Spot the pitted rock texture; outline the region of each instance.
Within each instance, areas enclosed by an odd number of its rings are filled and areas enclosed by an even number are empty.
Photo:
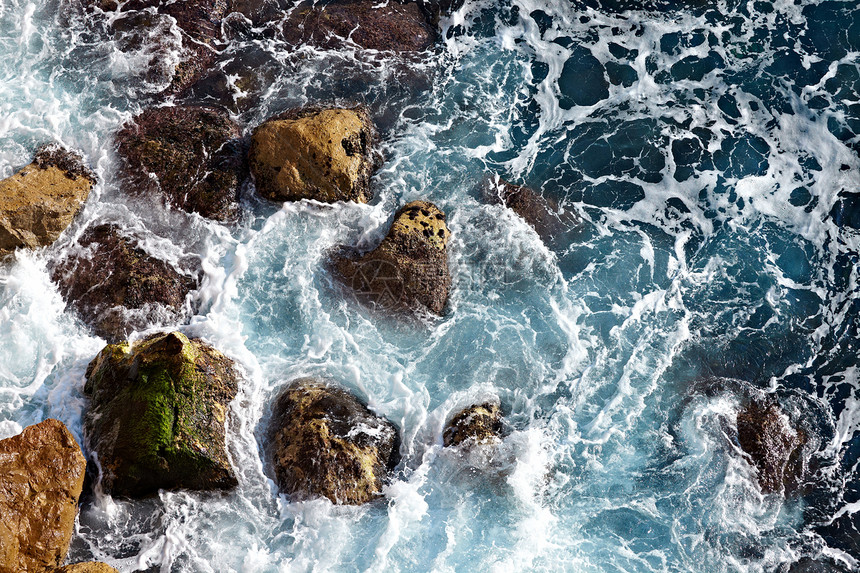
[[[500,439],[503,428],[501,411],[498,403],[487,402],[482,404],[472,405],[457,413],[446,425],[443,435],[443,443],[447,447],[464,445],[497,443]]]
[[[123,190],[133,194],[161,194],[165,201],[177,208],[219,221],[232,222],[238,215],[238,195],[244,166],[244,162],[238,127],[223,110],[197,106],[176,106],[147,109],[123,127],[116,137],[117,150],[122,160]]]
[[[33,162],[9,178],[0,181],[0,257],[10,254],[17,248],[27,248],[34,249],[52,244],[70,224],[85,202],[96,181],[94,174],[84,165],[80,155],[66,150],[56,144],[48,144],[38,149]]]
[[[307,107],[288,111],[261,124],[253,133],[249,155],[249,164],[259,193],[272,201],[292,201],[311,199],[325,202],[352,201],[366,203],[371,199],[370,178],[378,166],[378,158],[373,148],[376,136],[374,128],[366,108],[360,107],[351,109]]]
[[[189,339],[180,332],[156,334],[133,344],[125,343],[106,346],[89,365],[84,392],[92,401],[84,420],[85,438],[90,450],[97,454],[101,470],[101,483],[105,492],[116,496],[136,498],[147,496],[163,489],[219,490],[233,488],[237,482],[226,451],[225,432],[228,405],[237,393],[238,383],[233,362],[205,342]]]
[[[86,462],[78,444],[63,423],[53,419],[49,419],[27,428],[17,436],[0,441],[0,573],[18,573],[41,572],[59,565],[65,557],[73,534],[78,502],[83,486]]]
[[[77,312],[83,321],[90,325],[96,334],[112,342],[127,338],[132,332],[152,326],[175,323],[184,319],[186,312],[185,302],[187,294],[198,286],[193,267],[180,272],[169,264],[145,253],[115,225],[103,224],[88,229],[79,240],[79,248],[68,252],[64,258],[55,263],[51,271],[53,279],[67,304]]]
[[[82,563],[71,564],[54,570],[53,573],[118,573],[118,571],[112,567],[104,563],[98,562],[84,562]]]
[[[447,245],[450,235],[443,212],[433,204],[425,201],[413,201],[399,210],[386,237],[376,249],[363,255],[358,255],[342,249],[332,254],[332,262],[336,275],[355,291],[358,296],[376,307],[386,309],[426,310],[441,316],[447,302],[451,281],[447,255]]]
[[[778,404],[774,403],[767,404],[753,399],[737,416],[737,424],[739,443],[757,469],[757,479],[762,491],[766,493],[792,493],[799,488],[803,469],[803,447],[807,440],[807,436],[802,430],[794,428]]]
[[[356,398],[343,389],[312,379],[300,379],[293,382],[277,399],[269,432],[269,455],[279,489],[295,499],[325,497],[337,504],[361,504],[371,501],[379,496],[390,472],[398,461],[399,441],[396,428],[388,421],[374,414]]]

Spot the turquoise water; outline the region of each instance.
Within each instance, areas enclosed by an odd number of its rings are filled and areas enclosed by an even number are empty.
[[[860,379],[860,275],[860,7],[849,1],[667,3],[650,10],[551,0],[470,1],[440,24],[444,35],[434,51],[410,60],[352,50],[293,50],[256,31],[238,34],[220,57],[226,70],[252,70],[268,88],[265,97],[235,100],[229,91],[218,95],[247,133],[272,114],[307,102],[367,103],[380,129],[385,162],[374,181],[377,197],[370,205],[268,204],[245,185],[242,222],[230,227],[125,197],[117,188],[112,133],[155,99],[165,82],[145,73],[148,46],[122,53],[99,19],[87,22],[75,2],[0,0],[0,177],[28,163],[37,144],[52,139],[82,151],[101,179],[80,217],[55,245],[39,253],[21,252],[0,270],[0,435],[7,436],[48,416],[61,419],[81,441],[85,367],[103,345],[64,305],[45,268],[92,222],[115,221],[143,236],[145,250],[170,261],[194,254],[204,259],[205,283],[193,296],[201,311],[181,330],[209,341],[238,362],[244,377],[232,410],[226,439],[241,485],[226,497],[166,491],[154,499],[133,503],[98,494],[82,507],[70,558],[103,560],[123,571],[784,571],[805,557],[860,570]],[[400,428],[402,462],[380,502],[361,507],[337,507],[324,500],[295,503],[277,495],[258,447],[274,396],[289,380],[306,375],[332,376]],[[431,200],[448,213],[452,294],[443,318],[407,324],[367,311],[334,283],[323,266],[326,251],[339,244],[375,245],[398,206],[418,198]],[[771,392],[809,435],[810,485],[802,496],[762,495],[736,443],[735,416],[744,397]],[[512,212],[480,202],[479,183],[488,172],[531,185],[584,222],[546,243]],[[510,432],[498,449],[464,456],[441,448],[442,426],[458,408],[488,397],[500,398]]]

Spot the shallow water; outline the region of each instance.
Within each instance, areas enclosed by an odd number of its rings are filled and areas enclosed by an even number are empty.
[[[49,416],[63,420],[81,442],[85,367],[103,345],[64,305],[45,268],[93,221],[114,221],[143,235],[145,250],[172,261],[193,253],[204,259],[205,281],[194,297],[201,310],[182,331],[204,338],[238,362],[244,377],[232,410],[226,439],[241,485],[226,496],[177,492],[134,503],[98,495],[83,506],[70,560],[99,559],[125,571],[783,571],[800,559],[834,560],[847,570],[860,570],[860,367],[860,276],[860,7],[849,1],[665,3],[651,10],[614,11],[591,2],[469,0],[441,24],[444,40],[414,62],[355,50],[291,50],[259,32],[238,33],[220,59],[225,69],[256,73],[266,96],[218,93],[247,133],[271,114],[308,102],[367,103],[380,127],[385,163],[373,182],[378,195],[370,205],[269,204],[257,199],[250,184],[243,191],[243,219],[233,227],[127,198],[117,189],[112,134],[166,85],[143,70],[149,48],[123,53],[98,18],[88,22],[74,2],[0,0],[0,176],[10,176],[47,139],[81,150],[101,180],[79,218],[55,245],[39,253],[22,252],[0,270],[0,438]],[[351,389],[402,430],[402,462],[382,501],[358,508],[280,498],[264,467],[259,445],[273,397],[287,382],[303,375],[330,376]],[[327,250],[339,244],[375,245],[398,206],[416,198],[430,199],[448,213],[453,290],[443,318],[402,325],[365,309],[334,283],[322,264]],[[763,495],[736,444],[735,415],[744,397],[771,392],[810,435],[810,483],[802,496]],[[583,222],[546,243],[514,213],[481,202],[477,188],[488,172],[539,190]],[[458,408],[490,396],[500,398],[510,432],[498,450],[464,456],[441,449],[442,425]]]

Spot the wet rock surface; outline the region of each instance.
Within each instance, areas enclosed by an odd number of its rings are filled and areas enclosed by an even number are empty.
[[[166,262],[150,256],[140,248],[115,225],[103,224],[88,229],[79,240],[79,247],[70,251],[51,268],[51,276],[67,304],[76,311],[84,322],[91,326],[96,334],[112,342],[122,340],[136,330],[141,330],[154,325],[165,325],[183,320],[187,312],[186,297],[191,290],[197,288],[194,265],[196,261],[190,262],[183,273]]]
[[[38,149],[32,162],[11,177],[0,181],[0,257],[10,254],[17,248],[36,248],[52,244],[69,225],[86,200],[96,181],[95,176],[84,164],[81,155],[68,151],[56,144],[48,144]]]
[[[351,201],[366,203],[371,199],[370,177],[378,166],[378,159],[373,147],[376,138],[374,128],[366,109],[359,107],[353,109],[308,107],[288,111],[261,124],[253,133],[249,155],[249,162],[258,192],[272,201],[291,201],[310,199],[326,202]]]
[[[237,484],[226,450],[225,431],[228,405],[237,393],[238,382],[232,361],[203,341],[189,339],[180,332],[154,334],[133,344],[125,343],[106,346],[89,365],[84,392],[91,402],[84,420],[85,435],[90,450],[97,454],[101,472],[101,483],[105,492],[117,496],[136,498],[155,493],[160,489],[224,490]]]
[[[294,381],[276,400],[269,432],[269,456],[279,488],[293,499],[324,497],[337,504],[361,504],[371,501],[379,496],[389,473],[398,461],[399,440],[396,428],[388,421],[374,414],[355,397],[343,389],[317,380],[307,378]]]
[[[219,221],[230,222],[238,216],[238,192],[244,170],[244,160],[238,127],[223,110],[200,106],[176,106],[147,109],[122,128],[116,137],[117,150],[122,160],[123,189],[130,194],[161,194],[165,201],[177,208]]]
[[[118,573],[116,569],[104,563],[98,562],[85,562],[81,563],[71,564],[54,570],[53,573]]]
[[[486,402],[467,407],[453,416],[446,425],[443,435],[444,446],[449,447],[478,444],[489,444],[496,443],[500,440],[503,428],[501,410],[498,403]]]
[[[554,243],[565,233],[581,224],[580,220],[571,212],[562,213],[557,202],[544,198],[541,194],[527,186],[515,185],[496,177],[489,177],[482,184],[482,193],[486,202],[493,204],[502,204],[513,211],[530,225],[546,243]]]
[[[412,201],[399,210],[387,235],[379,246],[371,252],[361,255],[342,248],[332,253],[331,264],[337,276],[356,293],[359,298],[377,308],[423,310],[439,315],[443,313],[448,297],[451,281],[447,257],[447,245],[450,235],[443,212],[433,204],[425,201]]]
[[[78,502],[82,489],[85,471],[85,459],[78,444],[63,423],[53,419],[49,419],[28,427],[19,435],[0,441],[0,573],[40,572],[59,565],[65,557],[73,534]]]
[[[434,44],[436,37],[435,29],[428,21],[425,13],[417,2],[393,2],[382,3],[371,0],[336,0],[325,2],[305,2],[292,11],[283,26],[283,34],[287,41],[293,44],[310,43],[319,47],[334,49],[344,46],[347,39],[363,48],[384,51],[407,52],[426,50]]]
[[[794,428],[788,418],[778,404],[753,400],[737,416],[737,426],[739,443],[756,468],[758,483],[764,493],[794,493],[799,488],[803,470],[802,449],[808,438],[802,430]]]

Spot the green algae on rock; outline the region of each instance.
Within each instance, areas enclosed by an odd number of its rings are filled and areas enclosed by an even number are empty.
[[[323,202],[352,201],[366,203],[372,198],[369,179],[379,164],[373,146],[376,136],[368,111],[360,106],[352,109],[310,107],[290,110],[264,122],[253,132],[249,154],[249,164],[258,192],[272,201],[293,201],[311,199]]]
[[[447,257],[447,245],[450,235],[443,212],[433,204],[425,201],[413,201],[399,210],[386,237],[375,250],[360,256],[342,248],[332,254],[332,262],[335,272],[342,281],[353,289],[360,298],[379,308],[396,309],[427,310],[438,315],[442,314],[448,297],[451,281]]]
[[[497,443],[500,439],[502,431],[502,418],[499,403],[486,402],[470,406],[457,413],[446,425],[443,435],[444,446],[449,447],[464,445]]]
[[[344,389],[309,378],[295,380],[276,400],[269,432],[269,443],[266,445],[279,489],[294,499],[325,497],[337,504],[363,504],[378,497],[389,473],[398,461],[399,440],[396,428],[388,421],[374,414],[356,398]]]
[[[92,401],[84,421],[85,436],[90,450],[97,455],[103,490],[113,495],[133,498],[146,496],[162,489],[216,490],[233,488],[237,483],[225,448],[225,427],[228,405],[237,393],[238,382],[232,361],[204,342],[190,339],[178,332],[155,334],[133,344],[125,343],[107,345],[89,365],[84,392]]]

